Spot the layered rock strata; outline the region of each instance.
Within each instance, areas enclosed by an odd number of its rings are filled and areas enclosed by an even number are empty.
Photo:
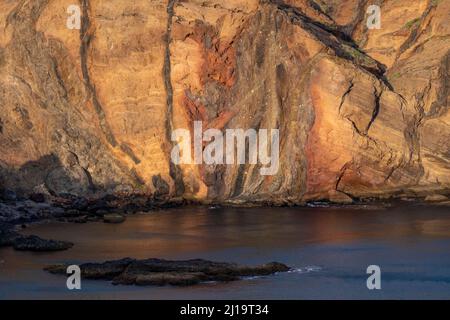
[[[68,8],[74,0],[3,0],[0,4],[0,186],[24,195],[36,193],[90,197],[142,195],[154,199],[191,199],[202,202],[300,204],[306,201],[325,199],[344,202],[354,199],[424,196],[435,193],[448,194],[450,185],[450,115],[449,110],[450,2],[435,0],[404,1],[330,0],[257,1],[143,0],[80,0],[81,28],[67,29]],[[260,164],[209,165],[203,164],[173,164],[171,133],[178,128],[193,130],[194,121],[201,121],[205,129],[280,129],[280,167],[275,175],[260,175]],[[381,29],[368,29],[366,9],[375,3],[381,10]]]

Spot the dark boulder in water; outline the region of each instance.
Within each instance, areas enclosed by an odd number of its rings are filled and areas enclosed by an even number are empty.
[[[112,284],[135,285],[156,285],[161,286],[165,285],[186,286],[193,285],[204,282],[217,281],[223,282],[240,280],[244,277],[253,276],[265,276],[280,272],[285,272],[291,269],[287,266],[277,262],[273,262],[256,266],[250,266],[240,265],[233,263],[216,262],[200,259],[178,261],[174,261],[158,259],[153,259],[138,260],[129,258],[125,258],[120,260],[109,261],[102,263],[88,263],[80,265],[81,273],[82,277],[86,279],[95,279],[112,280]],[[54,274],[66,274],[68,265],[63,264],[49,266],[43,269]]]
[[[64,241],[52,240],[43,239],[37,236],[32,235],[30,236],[20,236],[14,240],[13,246],[15,250],[26,251],[36,251],[40,252],[49,251],[57,251],[66,250],[72,247],[73,243],[68,242]]]
[[[5,229],[0,228],[0,247],[8,246],[12,246],[14,243],[20,236],[17,232],[10,230],[5,228]]]
[[[106,223],[111,223],[115,224],[124,222],[126,220],[125,216],[118,214],[105,214],[103,217],[103,221]]]
[[[37,236],[33,235],[27,235],[29,236],[22,235],[15,231],[12,225],[0,223],[0,247],[11,246],[16,250],[23,251],[38,251],[38,252],[66,250],[72,247],[74,243],[63,241],[43,239]]]

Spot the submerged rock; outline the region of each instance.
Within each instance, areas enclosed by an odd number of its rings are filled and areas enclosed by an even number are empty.
[[[26,251],[57,251],[66,250],[72,247],[73,243],[68,242],[64,241],[52,240],[43,239],[34,235],[29,236],[20,236],[16,238],[13,242],[13,246],[15,250]]]
[[[126,267],[136,260],[129,258],[125,258],[119,260],[109,261],[102,263],[86,263],[81,265],[80,268],[82,272],[82,276],[87,279],[96,279],[111,280],[122,273]],[[69,265],[59,264],[45,267],[44,270],[54,274],[66,274],[67,266]]]
[[[125,216],[118,214],[105,214],[103,217],[103,221],[106,223],[121,223],[125,221]]]
[[[273,274],[279,272],[285,272],[291,269],[282,263],[274,262],[256,266],[245,266],[232,263],[216,262],[200,259],[180,261],[174,261],[158,259],[154,259],[138,260],[129,258],[125,258],[120,260],[109,261],[102,263],[87,263],[80,266],[82,277],[89,279],[95,279],[112,280],[113,284],[134,285],[164,285],[187,286],[209,281],[235,281],[248,276],[264,276]],[[54,274],[66,274],[67,265],[62,264],[49,266],[43,269]]]
[[[0,247],[11,246],[16,250],[25,251],[56,251],[70,249],[73,245],[73,243],[63,241],[43,239],[37,236],[33,235],[26,236],[22,235],[15,231],[12,225],[8,224],[4,224],[0,223]]]

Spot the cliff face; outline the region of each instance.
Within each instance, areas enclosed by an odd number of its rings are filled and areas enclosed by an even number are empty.
[[[79,0],[82,16],[80,30],[66,28],[67,10],[74,0],[0,0],[0,187],[28,194],[34,192],[66,193],[85,196],[141,194],[169,198],[240,202],[300,203],[318,198],[344,201],[348,198],[384,197],[448,192],[450,185],[450,123],[449,102],[450,28],[450,2],[445,0],[388,1],[344,0],[298,0],[284,1],[232,0],[228,1],[174,0]],[[170,158],[172,148],[171,133],[178,128],[193,129],[193,121],[202,121],[204,128],[280,129],[280,163],[278,172],[270,177],[259,174],[260,164],[226,165],[175,165]],[[381,6],[381,29],[368,29],[366,10],[371,3]]]

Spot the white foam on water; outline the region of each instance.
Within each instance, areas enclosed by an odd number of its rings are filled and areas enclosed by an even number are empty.
[[[290,273],[297,273],[301,274],[313,272],[318,272],[322,270],[322,267],[318,266],[304,266],[306,267],[296,268],[292,269],[287,272]]]

